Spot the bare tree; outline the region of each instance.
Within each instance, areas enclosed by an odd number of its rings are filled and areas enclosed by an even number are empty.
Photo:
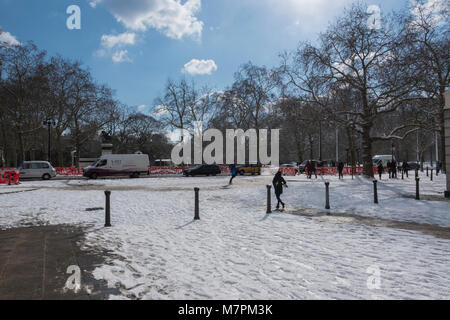
[[[392,129],[388,134],[376,135],[373,131],[376,120],[395,111],[402,105],[418,97],[412,95],[416,83],[410,75],[414,72],[413,67],[404,60],[406,48],[405,44],[399,36],[401,28],[396,19],[390,16],[382,17],[385,24],[382,29],[371,29],[367,24],[366,8],[360,3],[353,5],[320,36],[318,47],[308,44],[302,45],[294,55],[293,64],[284,69],[288,75],[290,84],[293,84],[304,93],[314,102],[326,108],[330,106],[329,102],[323,103],[324,99],[328,100],[333,88],[348,88],[354,90],[357,94],[358,101],[354,105],[357,109],[340,111],[342,116],[352,118],[353,129],[362,136],[362,158],[364,167],[363,171],[365,176],[373,176],[372,163],[372,145],[374,141],[388,141],[392,139],[401,139],[416,129],[414,125],[404,124]]]
[[[450,3],[444,0],[432,1],[426,2],[422,0],[412,2],[409,12],[404,18],[404,22],[405,26],[403,35],[407,44],[409,62],[415,67],[417,78],[419,82],[417,88],[418,94],[427,97],[430,102],[422,108],[422,113],[429,113],[437,119],[436,126],[432,129],[439,132],[441,137],[441,156],[443,168],[445,170],[446,159],[445,158],[445,146],[446,142],[444,122],[444,112],[445,102],[444,93],[449,88],[450,74]]]

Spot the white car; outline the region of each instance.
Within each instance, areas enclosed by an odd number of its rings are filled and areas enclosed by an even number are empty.
[[[49,180],[52,178],[56,177],[56,171],[49,162],[45,161],[24,161],[18,169],[20,173],[20,179],[27,178],[40,178],[44,180]]]

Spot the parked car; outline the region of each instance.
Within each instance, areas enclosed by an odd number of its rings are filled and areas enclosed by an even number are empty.
[[[183,171],[183,175],[187,177],[190,176],[204,175],[208,176],[212,175],[214,176],[221,173],[221,168],[217,165],[198,165],[194,167]]]
[[[104,155],[91,165],[83,169],[83,176],[93,179],[103,176],[129,176],[132,178],[138,178],[142,174],[149,174],[149,158],[147,154],[112,154],[110,155]]]
[[[49,162],[45,161],[24,161],[18,169],[20,173],[20,179],[33,178],[40,178],[44,180],[49,180],[52,178],[56,177],[56,171]]]
[[[261,165],[257,164],[248,164],[244,165],[238,165],[237,167],[237,171],[240,175],[249,174],[253,175],[258,174],[256,175],[261,175]]]
[[[378,166],[378,164],[381,160],[383,167],[387,167],[387,162],[391,162],[393,158],[396,162],[396,160],[395,156],[391,155],[376,155],[372,158],[372,162],[373,166]]]
[[[407,162],[408,166],[409,171],[410,170],[414,170],[418,169],[419,171],[420,167],[420,163],[416,162]]]

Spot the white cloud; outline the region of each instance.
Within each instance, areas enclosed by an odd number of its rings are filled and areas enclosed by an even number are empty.
[[[121,22],[126,28],[137,31],[145,31],[150,28],[156,29],[162,32],[167,36],[174,39],[179,39],[188,36],[199,39],[202,33],[203,23],[197,19],[196,14],[201,10],[201,0],[188,0],[183,3],[179,0],[129,0],[125,1],[121,0],[94,0],[90,2],[91,7],[95,8],[98,4],[104,4],[112,13],[117,21]]]
[[[128,45],[134,45],[135,43],[136,34],[134,33],[127,32],[117,35],[103,35],[101,39],[101,45],[106,48],[110,49],[116,47],[122,47]]]
[[[132,61],[128,56],[128,51],[126,50],[121,50],[116,52],[115,52],[112,57],[113,62],[115,63],[128,62],[132,62]]]
[[[154,110],[153,115],[155,118],[160,118],[158,117],[164,116],[169,114],[168,108],[166,106],[162,105],[158,105]]]
[[[136,34],[134,33],[126,32],[121,34],[115,35],[103,35],[101,38],[101,48],[94,53],[95,56],[101,57],[110,56],[114,63],[129,62],[133,61],[128,57],[128,50],[114,50],[117,48],[122,48],[126,46],[134,45],[136,42]]]
[[[21,44],[15,37],[8,32],[1,32],[0,35],[0,43],[7,46],[20,46]]]
[[[142,113],[146,111],[147,111],[148,107],[147,105],[143,104],[138,106],[137,107],[137,111]]]
[[[185,64],[183,69],[182,70],[183,73],[187,73],[191,75],[210,75],[212,72],[217,70],[218,68],[214,60],[204,60],[192,59],[192,60]]]

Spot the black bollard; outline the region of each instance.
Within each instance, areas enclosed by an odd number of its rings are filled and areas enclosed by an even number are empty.
[[[374,203],[377,204],[378,204],[378,200],[377,185],[377,180],[373,180],[374,188]]]
[[[431,169],[431,173],[430,180],[433,181],[433,170],[435,169]]]
[[[429,174],[429,169],[427,166],[426,171],[426,175],[428,178]]]
[[[105,207],[105,227],[111,227],[110,210],[110,199],[111,191],[105,191],[106,200]]]
[[[402,180],[404,180],[404,170],[401,170],[402,174]]]
[[[199,211],[199,191],[200,189],[196,187],[195,189],[194,187],[195,195],[195,213],[194,220],[200,220]]]
[[[326,190],[326,202],[325,209],[328,209],[326,210],[330,209],[329,194],[329,187],[330,183],[329,182],[325,182]]]
[[[419,185],[420,178],[416,178],[416,200],[420,200]]]
[[[416,169],[415,172],[415,178],[418,178],[419,174],[418,173],[418,169]]]
[[[267,186],[267,208],[266,213],[268,214],[272,213],[271,208],[271,185],[267,185],[266,188]]]

